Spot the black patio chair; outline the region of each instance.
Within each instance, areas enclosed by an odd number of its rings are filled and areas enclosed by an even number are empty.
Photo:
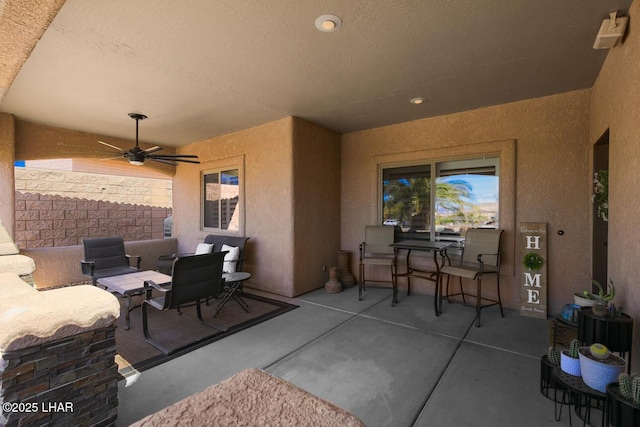
[[[94,287],[100,278],[120,275],[132,273],[140,271],[141,260],[141,256],[133,255],[129,255],[125,253],[124,241],[122,237],[109,237],[105,238],[82,238],[84,249],[84,259],[81,260],[81,267],[83,274],[91,278]],[[131,266],[131,259],[136,259],[136,267]]]
[[[212,297],[216,297],[223,291],[224,283],[222,276],[222,268],[226,252],[217,252],[208,254],[186,256],[176,258],[173,263],[171,283],[157,284],[152,281],[144,281],[146,297],[142,304],[142,314],[143,332],[146,340],[167,355],[175,351],[166,347],[150,337],[148,326],[148,305],[158,310],[183,309],[195,302],[198,318],[203,324],[223,332],[224,330],[204,322],[201,311],[201,303]],[[161,292],[162,296],[154,298],[152,294],[153,289]]]

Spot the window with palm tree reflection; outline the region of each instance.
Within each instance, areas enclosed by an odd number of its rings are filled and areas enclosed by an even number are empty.
[[[381,223],[396,226],[396,238],[415,238],[447,240],[463,240],[466,229],[482,227],[498,228],[499,218],[499,184],[498,157],[469,159],[440,162],[422,162],[381,168],[382,188],[382,196]]]

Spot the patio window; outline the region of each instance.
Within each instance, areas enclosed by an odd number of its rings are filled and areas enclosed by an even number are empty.
[[[499,222],[499,162],[497,157],[489,158],[465,159],[437,162],[422,161],[402,164],[384,165],[380,168],[381,180],[381,223],[396,226],[397,233],[403,238],[421,238],[435,240],[461,239],[468,228],[488,227],[497,229]]]
[[[240,201],[241,196],[240,185],[240,168],[227,168],[220,170],[211,170],[203,172],[202,177],[203,202],[202,211],[202,225],[203,229],[223,230],[232,231],[240,231],[241,216]]]

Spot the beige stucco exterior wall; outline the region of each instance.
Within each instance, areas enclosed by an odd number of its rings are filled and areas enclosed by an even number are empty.
[[[293,161],[294,251],[295,258],[294,267],[294,286],[296,295],[318,288],[328,280],[328,268],[337,265],[338,252],[340,248],[340,179],[341,139],[340,135],[299,118],[293,118]],[[326,271],[322,271],[324,266],[328,267]]]
[[[244,171],[243,196],[245,214],[244,231],[236,234],[249,237],[244,269],[252,274],[247,286],[286,296],[295,296],[322,286],[328,278],[328,273],[321,270],[323,265],[335,265],[340,244],[339,224],[340,220],[340,135],[298,118],[289,117],[252,128],[203,141],[180,148],[178,152],[198,154],[201,165],[180,165],[177,169],[173,190],[174,231],[178,238],[180,251],[189,252],[210,233],[218,233],[200,228],[200,180],[203,171],[242,164]]]
[[[507,307],[517,308],[519,303],[519,275],[521,268],[515,242],[519,222],[546,222],[548,226],[548,258],[549,314],[558,313],[563,304],[572,301],[572,294],[589,282],[589,250],[590,180],[588,172],[588,122],[590,90],[583,90],[569,93],[491,107],[343,135],[342,164],[342,248],[356,252],[363,238],[365,225],[380,223],[377,217],[378,164],[413,159],[440,160],[459,157],[476,156],[484,150],[489,154],[495,152],[497,144],[515,140],[513,155],[504,150],[501,159],[501,170],[513,170],[514,176],[501,178],[501,228],[505,229],[503,273],[501,277],[503,301]],[[414,281],[417,291],[433,294],[432,282]],[[510,205],[514,214],[508,215]],[[509,161],[504,165],[505,154]]]
[[[192,253],[198,243],[203,241],[206,235],[213,232],[201,229],[200,210],[201,173],[208,170],[241,164],[244,170],[244,183],[241,183],[244,193],[245,227],[238,235],[245,235],[250,238],[243,268],[253,274],[247,285],[282,295],[292,295],[294,287],[293,200],[292,117],[182,147],[179,152],[199,155],[200,165],[181,164],[177,168],[173,189],[174,235],[178,237],[179,251]]]
[[[636,322],[633,342],[634,344],[632,366],[638,367],[640,362],[640,333],[637,322],[640,318],[640,288],[637,263],[640,252],[640,202],[635,193],[640,185],[640,4],[637,0],[632,5],[629,12],[630,20],[626,37],[623,44],[610,50],[604,65],[592,89],[589,141],[593,144],[609,128],[609,182],[608,271],[616,286],[616,304],[623,307],[625,312],[632,316]]]
[[[14,234],[14,219],[15,193],[13,189],[14,183],[15,124],[13,116],[5,113],[0,113],[0,219],[8,232],[13,238]]]

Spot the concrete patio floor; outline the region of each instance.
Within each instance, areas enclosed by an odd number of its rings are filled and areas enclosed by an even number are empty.
[[[121,380],[119,391],[118,425],[124,426],[248,368],[261,368],[347,410],[371,426],[569,426],[568,410],[564,409],[560,423],[554,420],[554,403],[543,397],[539,391],[540,357],[548,349],[546,320],[521,317],[517,312],[506,310],[504,320],[496,307],[483,310],[482,327],[474,327],[474,309],[444,302],[442,316],[434,317],[433,297],[415,294],[408,297],[401,292],[399,304],[390,307],[391,293],[389,289],[368,288],[363,302],[358,301],[356,286],[337,294],[329,294],[321,289],[291,300],[299,308],[143,372],[137,382],[127,388]],[[573,421],[582,424],[574,414]]]

